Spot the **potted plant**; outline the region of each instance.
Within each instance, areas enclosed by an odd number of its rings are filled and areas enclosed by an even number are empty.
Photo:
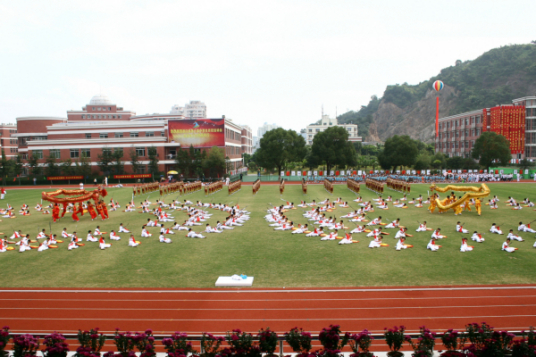
[[[405,339],[405,334],[404,336],[405,329],[404,325],[399,327],[395,326],[391,329],[384,328],[384,334],[386,342],[390,350],[391,351],[386,354],[390,357],[402,357],[403,353],[399,351],[402,346]]]
[[[152,357],[156,356],[156,353],[154,343],[155,340],[151,329],[144,331],[144,333],[140,333],[136,332],[132,339],[136,347],[140,353],[140,357]]]
[[[231,332],[226,334],[226,339],[230,346],[231,346],[230,353],[237,357],[260,357],[261,355],[260,351],[258,346],[254,346],[253,342],[253,338],[251,334],[244,332],[243,333],[240,329],[236,329]],[[229,352],[223,351],[227,355]]]
[[[259,344],[260,352],[265,354],[269,357],[275,356],[274,352],[277,347],[278,339],[277,333],[273,331],[268,327],[266,330],[262,329],[258,332]]]
[[[435,344],[435,334],[428,329],[424,326],[420,326],[420,333],[416,343],[413,342],[410,336],[406,336],[405,338],[408,342],[414,351],[412,355],[414,357],[432,357]]]
[[[200,342],[202,351],[201,357],[215,357],[218,353],[220,349],[221,344],[225,339],[221,336],[216,337],[211,334],[207,333],[203,333],[202,337]]]
[[[294,352],[298,354],[299,357],[309,356],[309,351],[312,349],[311,334],[308,332],[303,331],[303,329],[295,327],[285,334],[285,341],[290,345]]]
[[[319,335],[319,339],[324,349],[320,354],[327,357],[335,357],[340,356],[344,347],[348,342],[350,338],[350,334],[348,332],[344,334],[341,339],[340,333],[341,335],[340,326],[338,325],[330,325],[329,328],[323,328]]]
[[[441,354],[441,357],[461,357],[465,354],[460,351],[463,347],[465,340],[464,334],[452,329],[450,329],[440,336],[443,344],[447,350]]]
[[[369,351],[371,343],[374,338],[367,329],[366,329],[358,334],[353,334],[350,338],[349,343],[351,348],[354,353],[353,357],[373,357],[373,354]]]
[[[115,332],[114,341],[114,345],[115,343],[118,353],[118,355],[124,357],[135,357],[134,349],[135,345],[134,337],[130,332],[122,333],[121,331],[120,333],[118,327]],[[111,351],[107,353],[102,357],[113,357],[116,355]]]
[[[96,328],[89,331],[83,331],[79,330],[78,335],[78,340],[81,346],[77,348],[77,352],[74,357],[93,357],[100,356],[100,352],[106,340],[106,336],[98,332],[100,328]]]
[[[13,338],[13,344],[14,344],[13,348],[14,352],[13,357],[35,357],[39,347],[39,340],[33,336],[29,334],[23,334],[25,335],[20,335]]]
[[[8,326],[4,326],[0,332],[0,357],[8,357],[9,353],[5,351],[5,349],[11,337]]]
[[[44,344],[45,348],[42,350],[44,357],[66,357],[69,350],[69,347],[64,336],[56,332],[53,333],[44,337]]]
[[[187,342],[187,334],[179,332],[175,332],[170,338],[166,338],[162,340],[163,345],[167,352],[170,357],[182,355],[194,354],[198,352],[193,349],[191,342]]]

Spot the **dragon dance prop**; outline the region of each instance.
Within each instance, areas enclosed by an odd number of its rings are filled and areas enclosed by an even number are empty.
[[[443,204],[441,200],[435,199],[436,204],[439,209],[443,210],[447,210],[458,206],[462,204],[467,200],[475,198],[480,198],[485,197],[489,195],[491,191],[487,185],[483,183],[480,187],[468,186],[458,186],[450,185],[441,188],[434,185],[433,183],[430,187],[431,192],[435,191],[443,193],[449,191],[462,192],[466,193],[460,198],[448,204]]]
[[[70,203],[76,203],[85,201],[93,199],[95,203],[99,201],[99,197],[103,197],[107,196],[107,192],[105,188],[100,187],[94,191],[78,190],[71,190],[59,189],[55,191],[51,192],[42,192],[42,199],[47,201],[56,203],[66,205]]]

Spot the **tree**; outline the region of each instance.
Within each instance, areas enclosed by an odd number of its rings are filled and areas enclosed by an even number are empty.
[[[72,175],[75,173],[76,169],[76,167],[73,167],[72,164],[72,160],[69,158],[63,161],[62,162],[60,166],[63,175]]]
[[[88,177],[91,173],[91,167],[90,162],[91,164],[90,158],[89,158],[84,155],[82,155],[76,163],[76,173],[85,177]]]
[[[431,156],[425,151],[426,152],[422,152],[417,156],[416,161],[414,167],[415,170],[420,170],[429,169],[431,166]]]
[[[113,160],[113,155],[111,151],[111,149],[106,148],[102,148],[102,153],[98,155],[98,165],[101,171],[105,176],[109,175],[111,169],[110,167]]]
[[[243,153],[242,156],[244,164],[244,166],[249,167],[249,162],[251,161],[252,155],[245,153]]]
[[[149,160],[148,169],[149,173],[153,175],[153,180],[157,178],[159,174],[158,163],[157,149],[153,146],[152,146],[148,148],[148,156]]]
[[[31,153],[33,154],[29,156],[28,161],[29,166],[31,167],[31,171],[32,175],[36,176],[41,174],[42,170],[38,163],[39,158],[38,157],[35,153]]]
[[[312,146],[311,153],[311,159],[319,165],[325,163],[328,174],[334,165],[344,166],[349,165],[354,166],[356,163],[356,153],[353,144],[348,141],[348,133],[346,129],[342,127],[337,126],[326,129],[326,130],[315,135]]]
[[[2,178],[2,181],[4,181],[6,177],[7,175],[8,177],[10,170],[11,172],[11,165],[10,160],[7,160],[4,150],[5,149],[2,149],[1,154],[1,161],[0,174]]]
[[[483,167],[488,168],[492,165],[493,161],[499,161],[503,165],[507,165],[511,158],[510,146],[509,142],[505,137],[494,132],[484,132],[475,142],[471,155],[475,160],[479,160],[479,164]]]
[[[129,153],[132,170],[133,173],[135,174],[139,172],[141,165],[139,160],[139,156],[135,148],[132,148]]]
[[[113,159],[114,172],[116,175],[120,175],[124,173],[124,165],[122,161],[123,155],[123,149],[121,148],[116,148],[113,153],[112,155]]]
[[[59,173],[59,167],[57,164],[57,160],[55,156],[49,155],[45,160],[46,165],[45,170],[45,175],[48,176],[57,176]]]
[[[286,163],[293,161],[301,161],[305,156],[306,151],[304,138],[293,130],[286,130],[282,128],[278,128],[266,132],[260,141],[260,147],[256,153],[258,162],[257,164],[270,170],[276,168],[279,175]]]
[[[209,172],[210,177],[222,177],[225,173],[226,162],[225,161],[225,155],[224,150],[216,146],[213,146],[210,151],[206,159],[203,163],[204,168]]]
[[[190,170],[191,163],[189,155],[187,150],[179,149],[178,148],[175,160],[176,170],[180,173],[184,175],[184,177],[188,177]]]
[[[416,142],[406,135],[402,136],[396,135],[386,140],[383,151],[378,156],[378,160],[380,165],[383,169],[395,171],[398,166],[414,166],[419,151]]]
[[[18,175],[22,174],[23,168],[22,158],[20,154],[18,154],[12,165],[14,173],[14,175],[18,176]]]

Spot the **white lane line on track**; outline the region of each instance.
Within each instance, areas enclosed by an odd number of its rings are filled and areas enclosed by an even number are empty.
[[[316,289],[294,290],[290,289],[280,290],[249,290],[245,289],[241,290],[236,289],[232,290],[152,290],[62,290],[12,289],[0,289],[1,293],[124,293],[133,294],[175,293],[208,294],[231,293],[330,293],[337,292],[341,293],[348,292],[394,292],[425,291],[466,291],[489,290],[519,290],[536,289],[536,285],[532,286],[496,286],[474,287],[438,287],[434,288],[430,287],[386,288],[363,288],[341,289],[336,288],[332,289]]]
[[[152,322],[237,322],[264,322],[268,321],[279,322],[284,322],[301,321],[305,322],[318,321],[333,321],[332,317],[327,318],[276,319],[265,318],[253,319],[217,319],[213,318],[205,319],[176,319],[172,318],[158,319],[126,318],[84,318],[84,321],[129,321]],[[411,317],[395,318],[398,320],[412,320],[435,319],[440,320],[463,319],[467,320],[477,318],[504,318],[527,317],[536,317],[536,315],[478,315],[474,316],[449,316],[427,317]],[[337,321],[381,321],[388,320],[393,321],[393,317],[359,318],[337,318]],[[51,318],[14,317],[8,317],[0,316],[0,319],[8,320],[41,321],[51,321]],[[54,317],[52,321],[80,321],[80,318],[62,318]]]
[[[197,299],[55,299],[29,298],[22,297],[14,299],[0,299],[0,301],[56,301],[89,302],[167,302],[245,302],[305,302],[328,301],[379,301],[378,298],[353,298],[307,299],[299,298],[301,299],[205,299],[201,300]],[[476,296],[445,296],[417,297],[391,297],[393,298],[382,297],[380,300],[427,300],[450,299],[483,299],[506,298],[510,299],[523,298],[535,298],[536,295],[494,295]]]
[[[536,304],[513,304],[509,305],[474,305],[424,306],[404,306],[382,307],[333,307],[311,308],[169,308],[165,309],[159,308],[96,308],[76,307],[76,311],[164,311],[168,312],[175,311],[232,311],[236,312],[241,311],[324,311],[339,310],[343,311],[350,310],[370,310],[413,309],[417,310],[428,309],[473,308],[514,307],[527,308],[536,306]],[[63,307],[45,307],[39,306],[37,307],[21,307],[17,308],[11,307],[0,307],[0,310],[41,310],[71,310]]]

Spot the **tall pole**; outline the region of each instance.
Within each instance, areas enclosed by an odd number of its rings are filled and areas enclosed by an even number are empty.
[[[436,99],[436,124],[435,122],[436,130],[436,140],[438,136],[439,127],[438,123],[439,115],[439,96],[437,96]]]

